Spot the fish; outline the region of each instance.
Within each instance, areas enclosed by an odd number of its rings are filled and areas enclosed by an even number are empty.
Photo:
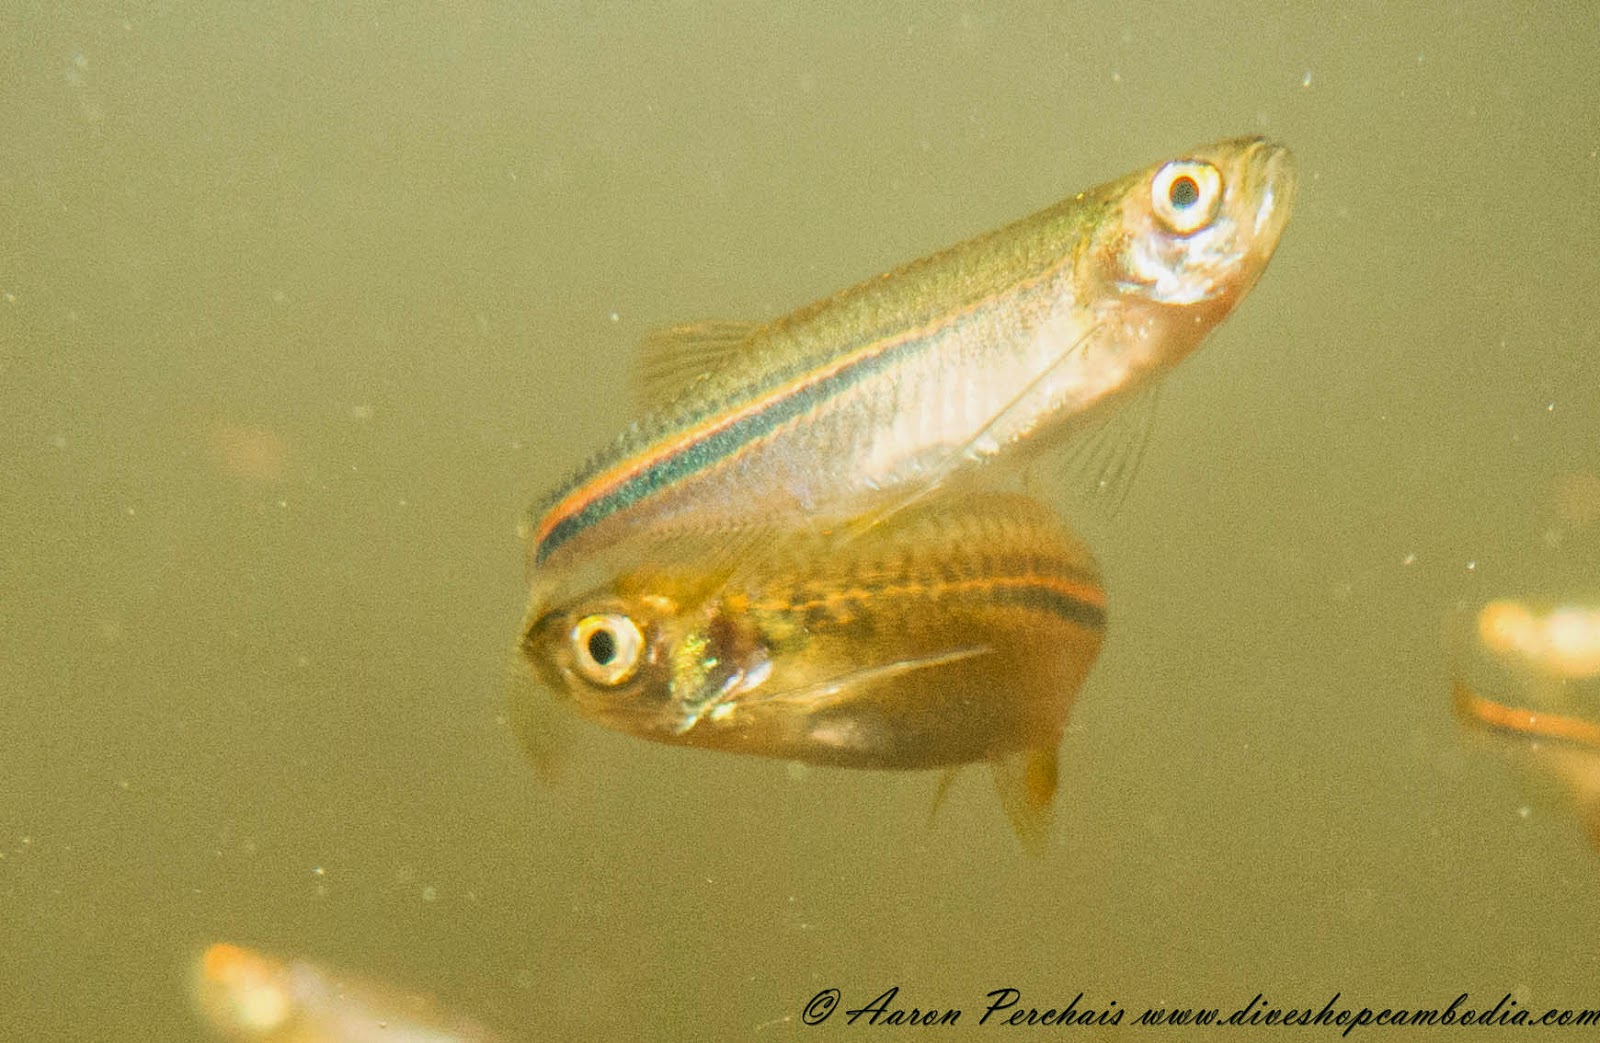
[[[505,1043],[505,1038],[468,1019],[440,1011],[428,999],[388,986],[362,981],[303,959],[283,960],[237,944],[220,942],[208,946],[193,963],[192,986],[197,1011],[220,1038],[241,1043]]]
[[[758,553],[730,563],[711,555],[641,555],[641,563],[529,617],[519,647],[532,675],[583,718],[619,732],[654,741],[837,767],[908,770],[991,763],[1003,806],[1023,844],[1036,851],[1043,843],[1057,783],[1057,750],[1072,704],[1098,654],[1106,627],[1106,598],[1098,564],[1049,507],[1019,492],[958,489],[918,501],[880,526],[850,537],[774,528]],[[543,733],[525,734],[539,715],[525,705],[512,708],[530,752],[543,750]]]
[[[1571,603],[1542,606],[1513,599],[1502,599],[1487,602],[1477,613],[1478,641],[1484,652],[1497,658],[1508,668],[1528,676],[1553,682],[1584,681],[1600,677],[1600,606]]]
[[[1473,728],[1492,733],[1514,744],[1535,769],[1555,779],[1567,792],[1586,825],[1591,842],[1600,849],[1600,605],[1571,600],[1549,604],[1508,597],[1487,602],[1472,613],[1467,655],[1463,656],[1452,679],[1452,703],[1457,716]]]
[[[1050,207],[769,321],[703,321],[670,328],[644,339],[636,379],[641,416],[559,487],[529,509],[521,526],[534,590],[557,588],[571,567],[651,533],[758,530],[771,518],[786,518],[822,530],[893,512],[971,466],[1005,456],[1020,461],[1067,436],[1107,406],[1137,393],[1186,357],[1255,285],[1275,250],[1289,218],[1296,179],[1290,151],[1259,137],[1217,141],[1065,199]]]

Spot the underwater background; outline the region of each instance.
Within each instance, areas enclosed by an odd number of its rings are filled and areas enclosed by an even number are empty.
[[[1449,619],[1492,596],[1600,596],[1600,10],[1591,4],[696,4],[19,4],[0,11],[0,590],[0,1040],[207,1039],[187,996],[187,961],[222,938],[434,992],[445,1004],[527,1040],[850,1038],[842,1013],[899,985],[898,1005],[967,1011],[942,1038],[973,1038],[990,989],[1018,988],[1024,1006],[1129,1010],[1116,1029],[1017,1029],[1026,1037],[1139,1038],[1145,1007],[1283,1007],[1476,1005],[1600,1008],[1600,860],[1569,807],[1450,715]],[[518,515],[629,420],[634,344],[652,327],[706,317],[763,318],[1202,142],[1261,133],[1292,147],[1300,172],[1293,219],[1269,271],[1236,313],[1163,383],[1141,469],[1117,511],[1096,509],[1069,480],[1041,490],[1095,549],[1110,599],[1107,639],[1063,742],[1056,824],[1044,859],[1022,854],[981,771],[964,772],[930,825],[937,775],[831,771],[653,745],[576,722],[558,784],[541,784],[504,719],[524,590]],[[801,1008],[824,987],[843,997],[826,1029],[801,1025]],[[1447,1039],[1452,1032],[1367,1028],[1361,1036]]]

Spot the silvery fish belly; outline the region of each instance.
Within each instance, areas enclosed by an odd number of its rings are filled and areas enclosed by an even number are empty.
[[[1047,209],[766,323],[704,322],[668,330],[645,341],[640,366],[642,418],[530,513],[524,530],[536,589],[600,550],[628,544],[645,533],[739,528],[775,518],[805,520],[820,528],[857,516],[884,496],[917,496],[956,471],[1015,449],[1046,446],[1088,412],[1146,384],[1185,357],[1252,287],[1268,263],[1288,219],[1295,180],[1288,151],[1261,139],[1223,140],[1067,199]]]
[[[921,500],[867,530],[833,535],[776,530],[752,551],[729,561],[711,548],[685,555],[681,541],[633,569],[529,615],[520,648],[534,672],[582,715],[609,728],[652,740],[830,765],[870,768],[935,768],[984,761],[994,764],[1007,810],[1025,838],[1037,834],[1055,789],[1055,751],[1072,702],[1097,655],[1105,628],[1105,598],[1095,561],[1048,508],[1019,494],[947,493]]]
[[[1536,770],[1556,780],[1567,790],[1585,820],[1592,840],[1600,847],[1600,602],[1538,603],[1515,599],[1489,601],[1457,625],[1457,662],[1453,690],[1456,713],[1469,725],[1500,735]]]

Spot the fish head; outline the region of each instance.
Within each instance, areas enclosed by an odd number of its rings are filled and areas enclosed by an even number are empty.
[[[1521,669],[1563,681],[1581,682],[1600,678],[1600,607],[1577,604],[1538,606],[1515,599],[1498,599],[1487,603],[1476,614],[1476,638],[1481,651],[1511,669]]]
[[[725,611],[712,579],[696,574],[649,570],[631,574],[535,615],[526,625],[520,647],[523,658],[548,688],[571,702],[579,714],[607,728],[662,742],[687,743],[686,733],[700,720],[767,678],[771,661],[763,637],[742,619]]]
[[[1273,254],[1289,218],[1295,186],[1294,164],[1288,149],[1260,138],[1235,138],[1213,143],[1108,185],[1106,207],[1080,263],[1090,268],[1083,274],[1102,291],[1095,296],[1107,309],[1100,319],[1164,345],[1167,353],[1191,348],[1240,301],[1259,278]]]

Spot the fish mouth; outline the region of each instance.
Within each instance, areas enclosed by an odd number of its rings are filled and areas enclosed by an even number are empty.
[[[1292,154],[1287,147],[1262,139],[1258,139],[1251,144],[1245,160],[1245,189],[1257,202],[1251,235],[1257,249],[1271,252],[1288,221],[1297,184],[1296,171]]]

